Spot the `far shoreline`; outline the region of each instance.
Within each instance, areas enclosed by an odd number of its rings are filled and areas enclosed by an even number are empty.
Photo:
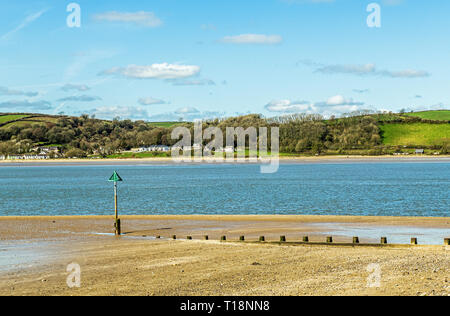
[[[110,158],[100,159],[59,159],[37,160],[0,160],[0,166],[23,166],[70,165],[104,165],[119,164],[123,165],[152,164],[166,164],[168,163],[176,165],[183,164],[260,164],[267,163],[267,160],[250,161],[247,159],[235,159],[232,161],[216,161],[213,159],[207,159],[203,158],[202,161],[197,162],[193,161],[184,162],[176,161],[171,157],[154,157],[150,158],[118,158],[114,159]],[[450,162],[450,156],[396,156],[386,155],[384,156],[313,156],[279,157],[280,164],[299,163],[306,164],[325,163],[366,163],[389,162],[405,162],[409,163],[414,162],[418,163],[435,162]]]
[[[269,214],[260,215],[256,214],[216,214],[212,215],[196,214],[174,214],[160,215],[162,214],[148,215],[143,214],[141,215],[121,215],[120,218],[131,220],[175,220],[198,221],[212,221],[239,222],[246,221],[269,222],[301,222],[306,223],[310,222],[317,223],[381,223],[385,224],[389,223],[395,225],[401,224],[406,225],[416,225],[419,220],[421,225],[431,224],[432,225],[439,223],[446,225],[450,225],[450,217],[411,216],[366,216],[362,215],[358,216],[352,215],[309,215],[293,214],[289,215]],[[115,217],[112,215],[48,215],[26,216],[16,216],[0,216],[0,221],[17,220],[31,220],[44,221],[57,219],[64,220],[78,220],[82,219],[99,220],[107,220]]]

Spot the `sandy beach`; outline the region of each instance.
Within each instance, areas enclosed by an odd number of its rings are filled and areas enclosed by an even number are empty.
[[[339,217],[334,216],[130,216],[122,217],[124,234],[121,238],[112,236],[112,218],[96,216],[86,217],[1,217],[0,252],[4,261],[0,265],[0,295],[450,295],[449,269],[450,263],[450,246],[438,245],[420,245],[420,233],[429,230],[450,235],[450,218]],[[333,236],[336,243],[350,243],[356,228],[364,230],[376,229],[374,234],[404,229],[406,236],[410,231],[419,234],[419,245],[358,246],[279,244],[279,236],[284,234],[289,242],[301,240],[301,236],[308,235],[312,242],[321,242],[333,230],[335,225],[354,228]],[[80,288],[68,288],[66,266],[73,261],[82,268],[82,283]],[[367,280],[371,273],[366,269],[372,264],[378,264],[381,270],[381,283],[379,287],[368,287]],[[369,236],[360,242],[378,244],[380,236]],[[266,236],[267,243],[254,242],[262,235]],[[240,235],[245,235],[247,242],[238,242]],[[223,235],[227,236],[228,242],[217,241]],[[210,235],[209,241],[202,240],[204,235]],[[194,240],[186,240],[186,236],[192,236]],[[177,235],[177,240],[172,240],[172,235]]]
[[[293,157],[283,156],[279,157],[280,163],[343,163],[398,162],[450,162],[450,156],[392,156],[388,155],[386,156],[315,156]],[[123,165],[146,164],[159,164],[176,163],[172,157],[155,157],[151,158],[134,158],[112,159],[59,159],[37,160],[0,160],[0,166],[11,166],[22,165],[26,166],[51,165]],[[219,163],[210,158],[203,158],[201,162],[183,162],[186,163]],[[254,163],[256,162],[249,162],[248,159],[234,159],[233,163]],[[255,163],[262,163],[262,160]],[[225,161],[225,163],[230,163],[230,161]]]

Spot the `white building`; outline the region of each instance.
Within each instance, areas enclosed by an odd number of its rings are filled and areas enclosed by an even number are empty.
[[[170,147],[163,145],[154,145],[152,146],[144,147],[140,147],[138,150],[138,152],[166,152],[170,151]]]
[[[49,156],[40,154],[40,155],[29,154],[26,154],[22,155],[12,155],[8,156],[7,160],[44,160],[49,159]]]
[[[202,149],[202,145],[197,143],[195,143],[194,145],[193,143],[192,149],[195,150],[201,150]]]
[[[224,148],[224,152],[227,153],[234,153],[235,151],[235,150],[234,146],[227,146]]]

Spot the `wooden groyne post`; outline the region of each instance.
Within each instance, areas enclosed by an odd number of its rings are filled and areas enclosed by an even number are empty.
[[[115,214],[115,222],[114,226],[115,230],[115,235],[120,237],[121,233],[121,223],[118,214],[118,193],[117,182],[122,182],[123,180],[122,179],[116,171],[115,170],[112,176],[111,176],[109,180],[110,182],[114,182],[114,194]]]

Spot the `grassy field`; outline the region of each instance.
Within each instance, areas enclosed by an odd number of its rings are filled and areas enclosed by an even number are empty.
[[[150,122],[149,125],[153,127],[157,127],[168,128],[179,125],[183,124],[183,122]]]
[[[1,115],[0,118],[0,124],[2,124],[18,120],[23,119],[29,116],[25,115]]]
[[[389,124],[381,125],[380,127],[383,133],[383,142],[385,145],[396,146],[427,146],[440,145],[450,141],[450,124],[437,124],[415,123],[413,124]]]
[[[403,115],[417,117],[424,119],[431,120],[446,121],[450,121],[450,110],[441,110],[437,111],[426,111],[422,112],[406,113]]]
[[[53,123],[57,123],[58,119],[59,119],[58,117],[46,116],[42,116],[40,117],[36,117],[24,118],[23,121],[29,121],[30,123],[31,124],[41,122],[46,123],[48,122]]]
[[[16,126],[21,128],[30,125],[43,125],[47,123],[57,123],[59,117],[55,116],[45,115],[37,116],[39,115],[19,115],[21,114],[15,115],[4,115],[0,116],[0,124],[5,124],[0,128],[7,129],[13,126]]]

